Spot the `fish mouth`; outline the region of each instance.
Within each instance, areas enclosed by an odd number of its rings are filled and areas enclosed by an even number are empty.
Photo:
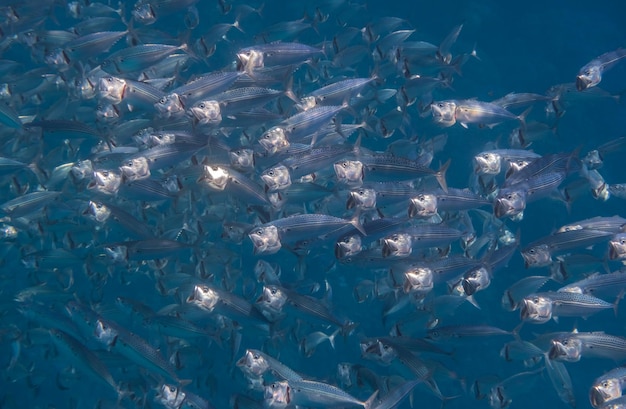
[[[548,356],[550,360],[557,360],[560,356],[564,355],[560,352],[560,348],[553,343],[553,344],[548,353]]]
[[[470,296],[474,294],[477,290],[479,286],[475,283],[469,280],[465,279],[462,282],[462,286],[466,295]]]
[[[346,202],[346,209],[349,210],[355,207],[357,203],[356,199],[354,198],[354,194],[351,192],[348,197],[348,198]]]
[[[385,240],[383,243],[382,250],[381,250],[383,258],[386,258],[390,256],[393,252],[393,251],[397,250],[394,245],[388,242],[388,240]]]
[[[499,199],[495,201],[494,208],[494,214],[498,219],[507,215],[507,212],[511,210],[511,207],[506,205],[502,200]]]
[[[578,75],[576,79],[576,89],[579,91],[583,91],[587,89],[589,85],[590,81],[583,76]]]
[[[590,390],[589,395],[590,402],[595,409],[600,406],[606,402],[610,400],[618,398],[620,396],[614,396],[611,394],[606,392],[601,389],[597,385],[593,385]]]
[[[623,252],[621,252],[618,244],[609,242],[609,246],[608,257],[611,260],[621,259],[625,257],[624,256]]]

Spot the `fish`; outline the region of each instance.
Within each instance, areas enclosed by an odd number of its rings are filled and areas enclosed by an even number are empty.
[[[516,120],[523,124],[524,123],[527,112],[521,115],[515,115],[503,108],[497,104],[474,100],[444,100],[431,103],[431,110],[434,122],[441,126],[448,127],[452,126],[457,122],[466,129],[470,123],[482,125],[489,127],[493,127],[505,121]]]
[[[315,381],[299,380],[301,381],[282,381],[273,383],[265,387],[265,394],[266,404],[270,407],[284,407],[285,404],[306,405],[312,407],[324,407],[342,405],[362,406],[365,409],[370,409],[374,403],[374,401],[378,394],[377,390],[365,401],[361,401],[344,391],[332,385]]]
[[[614,305],[595,297],[582,294],[560,292],[548,292],[532,294],[523,299],[520,313],[522,320],[537,323],[544,323],[555,317],[564,316],[580,316],[585,317],[607,309],[616,308]]]
[[[591,332],[587,333],[581,332],[573,332],[575,333],[560,336],[552,340],[552,345],[548,353],[550,360],[559,360],[567,362],[576,362],[585,357],[599,357],[611,359],[618,361],[626,359],[626,339],[622,337],[610,335],[603,332]]]
[[[626,57],[626,49],[620,48],[616,50],[605,53],[592,60],[579,69],[576,79],[576,88],[579,92],[596,86],[601,82],[603,73],[611,68],[619,62],[622,58]]]
[[[590,404],[595,408],[604,407],[608,402],[620,399],[623,395],[623,391],[626,386],[626,373],[624,367],[618,367],[612,369],[594,380],[590,388],[589,395]]]

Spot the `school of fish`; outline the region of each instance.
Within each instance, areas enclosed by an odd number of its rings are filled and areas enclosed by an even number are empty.
[[[442,39],[417,30],[409,19],[370,13],[366,4],[355,0],[301,2],[301,19],[271,22],[280,3],[231,0],[140,0],[133,2],[2,0],[0,24],[0,277],[0,408],[360,408],[369,409],[460,407],[522,408],[540,402],[551,407],[626,408],[626,330],[621,300],[626,292],[626,211],[612,211],[626,206],[626,176],[613,171],[626,156],[626,135],[599,135],[577,139],[561,132],[569,119],[593,121],[580,113],[587,107],[620,106],[620,88],[602,88],[603,80],[626,65],[626,48],[582,56],[587,64],[563,68],[562,81],[542,93],[511,91],[490,99],[457,93],[454,86],[473,79],[464,73],[488,67],[473,39],[464,37],[464,24],[451,25]]]

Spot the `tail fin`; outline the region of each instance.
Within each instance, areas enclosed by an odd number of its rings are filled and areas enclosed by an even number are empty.
[[[377,397],[379,391],[377,390],[363,403],[364,409],[371,409],[373,406]]]
[[[443,190],[443,191],[447,193],[448,192],[448,188],[446,180],[446,173],[450,165],[452,159],[448,159],[439,169],[435,174],[435,176],[439,184]]]

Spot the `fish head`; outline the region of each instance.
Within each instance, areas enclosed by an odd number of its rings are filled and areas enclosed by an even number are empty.
[[[346,209],[350,209],[355,208],[363,210],[370,210],[376,208],[376,203],[377,195],[374,189],[361,188],[357,188],[349,192],[348,197],[346,204]]]
[[[353,235],[342,238],[336,242],[335,247],[335,255],[337,259],[342,259],[356,255],[362,251],[362,241],[360,235]]]
[[[383,239],[382,252],[383,257],[405,257],[409,256],[412,252],[412,237],[408,234],[398,233],[387,237]]]
[[[422,218],[426,218],[434,216],[437,214],[438,204],[438,200],[436,195],[432,194],[428,194],[424,193],[411,198],[409,203],[408,216],[411,218],[417,217]]]
[[[597,169],[601,167],[603,163],[602,155],[600,153],[597,149],[595,149],[588,152],[582,160],[583,163],[586,167],[586,169],[591,170]]]
[[[474,170],[476,174],[485,174],[496,175],[501,172],[501,165],[502,161],[501,155],[494,152],[484,152],[474,156]]]
[[[593,197],[598,200],[606,201],[610,198],[611,194],[609,189],[609,185],[602,180],[596,180],[597,183],[591,185],[591,192]]]
[[[205,165],[203,168],[203,174],[198,180],[203,182],[210,188],[214,190],[221,191],[225,189],[228,184],[230,180],[230,174],[227,168],[218,165],[213,166]]]
[[[80,98],[86,100],[91,99],[96,97],[97,91],[97,84],[94,84],[94,81],[87,77],[77,77],[72,85],[74,93]]]
[[[155,399],[157,401],[167,408],[180,408],[185,400],[186,394],[179,388],[173,385],[163,384],[158,390],[157,395]]]
[[[236,54],[238,61],[237,67],[239,71],[244,71],[248,73],[252,72],[256,69],[264,67],[264,53],[253,48],[244,48]]]
[[[614,260],[618,259],[621,260],[626,259],[626,233],[620,233],[613,236],[609,242],[609,259]]]
[[[595,382],[590,389],[589,397],[592,405],[595,408],[602,406],[605,402],[616,399],[622,396],[622,389],[620,379],[616,378],[606,378]]]
[[[113,263],[117,264],[121,264],[125,263],[128,259],[128,248],[124,245],[108,245],[104,247],[104,251],[107,258]]]
[[[109,325],[99,318],[95,323],[94,335],[100,342],[108,347],[112,347],[115,345],[118,335],[117,331],[116,331]]]
[[[273,265],[264,260],[258,260],[254,268],[254,273],[257,280],[259,282],[267,284],[271,284],[278,283],[281,274],[280,265]]]
[[[268,169],[261,173],[261,178],[265,184],[265,189],[267,192],[271,192],[288,188],[291,184],[290,171],[285,165],[279,165]]]
[[[433,117],[433,121],[440,126],[449,127],[456,123],[456,110],[457,106],[454,101],[440,101],[431,103],[431,112]]]
[[[602,76],[601,67],[598,65],[589,65],[591,66],[584,67],[578,74],[576,78],[576,89],[579,91],[583,91],[589,88],[593,87],[597,85],[601,82]]]
[[[176,138],[175,134],[167,132],[152,132],[152,131],[148,133],[146,140],[146,144],[151,147],[171,144],[175,142]]]
[[[142,24],[149,25],[154,23],[157,18],[154,9],[149,1],[139,1],[135,6],[132,11],[132,15],[134,20]]]
[[[297,104],[297,108],[302,111],[305,111],[314,108],[319,105],[318,104],[318,99],[314,96],[312,96],[302,97],[299,104]]]
[[[71,62],[66,52],[62,48],[58,48],[46,54],[44,58],[44,61],[46,64],[55,68],[61,72],[68,70]]]
[[[248,349],[245,354],[236,364],[239,368],[247,374],[253,376],[257,377],[262,375],[270,368],[269,364],[262,354],[259,353],[259,351]]]
[[[264,392],[265,406],[269,408],[284,408],[288,406],[291,402],[290,389],[289,385],[287,381],[278,381],[265,386]]]
[[[145,157],[141,156],[127,160],[119,167],[123,180],[127,182],[145,179],[150,177],[150,169],[148,161]]]
[[[353,378],[356,378],[356,370],[352,363],[346,362],[342,362],[337,364],[337,378],[339,383],[341,387],[346,388],[350,388],[353,384]]]
[[[359,161],[345,160],[338,162],[333,165],[334,169],[338,182],[350,186],[359,186],[362,184],[364,176],[364,168],[363,163]]]
[[[242,171],[253,171],[255,164],[255,159],[254,150],[247,148],[237,148],[229,151],[229,157],[231,166],[236,169]]]
[[[491,281],[490,273],[484,266],[480,266],[469,271],[465,273],[462,282],[463,287],[465,294],[469,296],[474,294],[477,292],[486,288],[490,285]]]
[[[507,170],[505,174],[505,178],[508,178],[521,170],[531,163],[531,160],[528,160],[519,159],[515,160],[510,160],[506,161],[508,169]]]
[[[412,293],[410,294],[416,295],[421,298],[425,297],[434,287],[433,274],[433,270],[427,267],[415,266],[404,272],[403,291],[407,294]]]
[[[121,103],[124,97],[127,85],[125,80],[123,79],[112,76],[107,76],[99,79],[98,84],[97,91],[97,95],[99,99],[109,102],[113,104],[117,104]]]
[[[70,173],[74,181],[81,181],[90,178],[94,175],[93,163],[89,160],[82,160],[75,163],[70,169]]]
[[[551,346],[548,353],[549,359],[570,362],[576,362],[580,360],[582,355],[582,348],[583,348],[581,340],[571,336],[567,336],[551,340]]]
[[[508,407],[512,402],[511,398],[507,396],[505,391],[505,387],[501,385],[496,385],[490,389],[488,397],[489,402],[491,409],[504,409]]]
[[[154,105],[158,113],[161,118],[179,118],[185,115],[185,109],[181,100],[177,93],[172,93],[162,97]]]
[[[95,114],[98,120],[105,122],[114,122],[120,118],[120,112],[118,108],[114,105],[110,103],[101,103],[97,106]]]
[[[541,244],[522,250],[521,254],[524,260],[526,268],[533,267],[538,267],[549,266],[552,262],[550,247],[546,244]]]
[[[268,310],[274,312],[281,312],[288,299],[286,294],[278,286],[274,285],[267,285],[263,287],[262,295],[259,298],[256,303],[261,306],[264,310]]]
[[[506,217],[513,218],[523,213],[526,206],[526,195],[523,190],[515,191],[517,190],[502,189],[498,194],[494,202],[494,215],[499,218]]]
[[[188,115],[192,117],[200,125],[205,125],[218,124],[222,121],[221,108],[218,101],[213,100],[209,100],[205,101],[200,101],[195,104],[190,108],[189,107]]]
[[[244,239],[249,229],[248,226],[226,221],[222,225],[222,231],[221,238],[230,241],[230,242],[240,244]]]
[[[103,223],[111,216],[111,211],[109,207],[100,202],[89,201],[87,209],[82,213],[88,216],[92,219],[99,223]]]
[[[538,295],[532,295],[522,299],[520,316],[523,321],[528,321],[536,323],[544,323],[548,321],[552,318],[552,299]]]
[[[378,339],[370,340],[362,341],[360,345],[361,350],[363,358],[367,359],[372,360],[385,365],[389,365],[397,356],[397,351],[389,344],[385,343]]]
[[[278,232],[278,229],[272,225],[264,226],[253,228],[248,234],[248,236],[252,242],[254,247],[254,254],[273,254],[279,251],[282,246]]]
[[[287,133],[286,129],[280,126],[274,126],[262,134],[259,140],[260,145],[264,148],[269,155],[273,155],[279,152],[284,151],[289,148],[290,144],[287,138]]]
[[[206,285],[195,285],[191,294],[187,299],[187,303],[193,304],[205,311],[212,312],[215,308],[217,304],[220,300],[220,296],[215,290],[210,287]]]

